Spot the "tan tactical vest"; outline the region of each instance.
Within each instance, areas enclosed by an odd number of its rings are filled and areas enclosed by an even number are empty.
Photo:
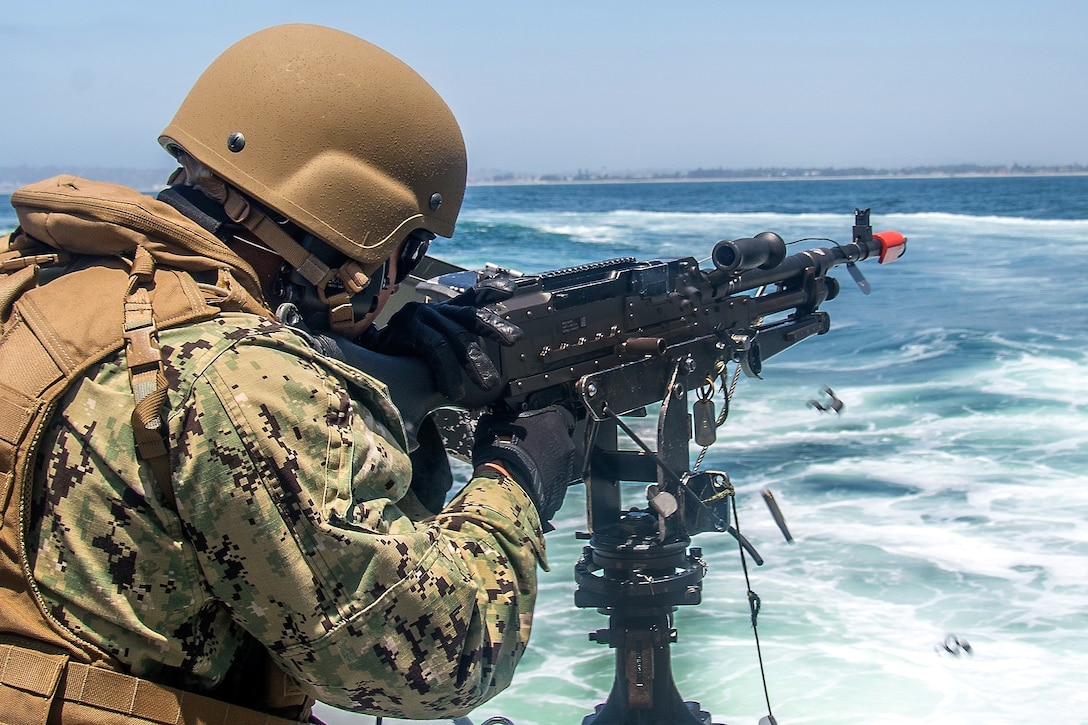
[[[100,725],[239,723],[286,723],[290,721],[128,676],[115,658],[79,638],[48,613],[35,586],[26,551],[27,510],[39,440],[63,394],[94,364],[124,347],[134,395],[133,430],[140,456],[149,466],[169,504],[173,499],[161,411],[168,392],[157,341],[157,330],[212,318],[222,310],[238,310],[268,315],[253,269],[213,236],[168,205],[124,187],[62,176],[21,188],[11,196],[21,224],[0,251],[0,719],[7,724],[52,723]],[[262,710],[305,715],[309,704],[287,676],[271,667],[270,695]],[[66,263],[77,255],[95,256],[95,262],[49,280],[43,270]],[[217,282],[198,286],[195,273],[210,273]]]

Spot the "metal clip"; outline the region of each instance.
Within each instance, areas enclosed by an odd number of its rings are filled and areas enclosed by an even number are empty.
[[[715,391],[713,378],[708,377],[705,384],[699,388],[699,397],[692,407],[694,434],[694,439],[697,445],[704,448],[714,444],[716,440],[716,410],[712,397]]]

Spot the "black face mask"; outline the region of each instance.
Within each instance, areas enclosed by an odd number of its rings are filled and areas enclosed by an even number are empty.
[[[329,327],[329,309],[319,296],[313,285],[288,264],[284,263],[280,277],[273,290],[273,308],[286,302],[295,305],[306,326],[313,331],[327,331]],[[378,296],[387,280],[387,264],[375,270],[366,287],[350,299],[355,319],[361,319],[371,312],[377,304]],[[307,232],[298,241],[306,250],[331,269],[340,267],[348,257]],[[327,282],[325,289],[326,296],[334,296],[343,291],[342,282],[336,277]]]

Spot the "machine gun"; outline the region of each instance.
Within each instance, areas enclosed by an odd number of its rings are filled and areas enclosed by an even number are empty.
[[[405,360],[347,359],[390,383],[391,393],[411,429],[426,416],[450,407],[505,406],[516,411],[563,404],[579,418],[578,441],[587,493],[588,543],[576,567],[575,606],[596,608],[609,616],[609,627],[590,634],[590,639],[616,649],[615,680],[609,697],[582,724],[709,725],[711,715],[679,696],[671,672],[669,645],[677,637],[671,618],[677,606],[699,604],[706,565],[698,548],[688,548],[692,534],[707,531],[729,532],[758,564],[759,554],[731,523],[732,487],[725,472],[690,470],[689,445],[710,446],[723,417],[716,416],[708,395],[700,395],[689,414],[688,393],[723,381],[726,364],[735,363],[750,376],[759,377],[765,360],[801,341],[830,330],[830,318],[819,306],[837,296],[840,284],[827,273],[844,264],[866,295],[870,289],[854,263],[875,257],[887,264],[904,253],[907,240],[897,232],[872,233],[868,210],[856,211],[852,242],[787,254],[786,243],[771,231],[714,245],[708,270],[691,257],[658,262],[616,259],[535,275],[520,275],[497,267],[473,272],[440,265],[421,268],[419,274],[440,273],[432,279],[416,281],[416,296],[436,301],[447,299],[489,277],[508,275],[517,284],[514,296],[489,308],[522,328],[524,337],[508,348],[493,344],[487,349],[507,384],[496,398],[449,402],[431,388],[425,366],[405,373]],[[655,445],[647,445],[622,418],[640,414],[659,403]],[[647,508],[622,509],[619,486],[624,481],[647,482]],[[637,443],[637,449],[619,447],[621,431]]]

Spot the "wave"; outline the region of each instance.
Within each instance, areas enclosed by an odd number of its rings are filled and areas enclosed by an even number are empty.
[[[1077,219],[1037,218],[1014,216],[992,215],[976,215],[941,212],[925,212],[903,213],[889,213],[886,218],[909,220],[928,220],[951,224],[964,223],[985,223],[998,225],[1021,226],[1037,226],[1060,229],[1064,228],[1084,230],[1088,228],[1088,219]]]
[[[513,211],[505,209],[476,208],[463,210],[461,221],[488,223],[497,220],[510,222],[520,220],[530,222],[530,226],[535,226],[537,220],[560,220],[566,218],[594,218],[628,224],[673,222],[736,221],[762,221],[841,222],[845,220],[852,224],[854,213],[758,211],[748,212],[726,211],[663,211],[628,209],[619,209],[595,211]],[[949,225],[986,224],[1013,227],[1036,226],[1057,230],[1088,230],[1088,219],[1037,218],[988,214],[972,214],[932,211],[882,213],[873,209],[872,218],[875,227],[891,221],[924,221]]]
[[[649,246],[657,246],[657,235],[677,235],[681,244],[687,237],[702,240],[748,236],[767,230],[776,231],[788,239],[809,236],[827,236],[843,242],[848,241],[853,220],[853,213],[783,212],[651,211],[628,209],[601,211],[517,211],[481,208],[469,208],[462,211],[455,240],[476,239],[485,233],[495,243],[513,244],[538,235],[549,235],[553,242],[562,241],[599,247],[607,245],[641,247],[637,235],[649,235],[655,239]],[[873,220],[874,229],[899,228],[909,236],[930,233],[1009,236],[1022,237],[1026,234],[1039,234],[1082,241],[1088,237],[1088,219],[1040,219],[1013,216],[975,215],[932,211],[882,214],[875,210]],[[18,224],[12,209],[0,206],[0,233],[9,233]],[[451,243],[442,241],[440,247]]]
[[[608,256],[635,256],[641,258],[693,257],[705,261],[716,241],[752,236],[763,231],[775,231],[790,244],[790,251],[851,241],[853,214],[753,212],[619,211],[522,211],[469,209],[463,214],[453,246],[460,243],[480,253],[489,253],[499,263],[515,263],[511,257],[528,248],[546,251],[535,271],[581,263]],[[1047,285],[1053,270],[1049,260],[1088,255],[1088,220],[1039,220],[1015,217],[977,216],[939,212],[923,212],[872,217],[875,230],[896,229],[908,236],[908,256],[912,270],[927,269],[945,277],[967,273],[964,261],[987,266],[988,276],[978,276],[973,283],[993,289]],[[444,242],[435,246],[436,253],[449,244]]]

